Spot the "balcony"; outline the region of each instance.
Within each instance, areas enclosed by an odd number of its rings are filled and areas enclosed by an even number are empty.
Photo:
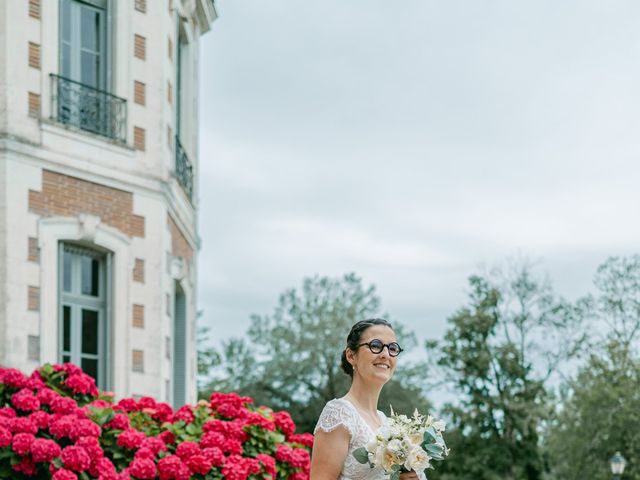
[[[175,141],[176,151],[175,172],[178,182],[182,187],[191,202],[193,200],[193,180],[194,182],[193,166],[179,140],[179,136],[176,136]]]
[[[111,139],[122,144],[126,144],[127,118],[127,109],[126,100],[109,93],[51,73],[52,111],[52,119],[62,124],[73,127]]]

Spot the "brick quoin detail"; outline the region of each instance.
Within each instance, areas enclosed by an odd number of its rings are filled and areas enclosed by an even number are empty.
[[[193,250],[188,241],[169,214],[167,216],[167,222],[171,234],[172,248],[172,255],[175,257],[182,257],[190,264],[193,256]]]
[[[28,286],[28,310],[33,311],[40,311],[40,288],[33,286]]]
[[[145,263],[143,259],[136,258],[134,267],[133,272],[133,281],[141,283],[145,283]]]
[[[143,350],[134,349],[132,352],[132,372],[144,373],[144,354]]]
[[[146,13],[146,0],[135,0],[135,10],[136,10],[142,13]]]
[[[146,60],[146,38],[140,35],[136,34],[134,36],[134,56],[142,60]]]
[[[144,305],[134,304],[132,314],[133,312],[133,326],[137,328],[144,328],[145,324],[145,312]]]
[[[41,108],[41,96],[38,94],[32,92],[28,92],[28,113],[30,117],[36,118],[40,118]]]
[[[32,262],[39,263],[40,259],[40,249],[38,245],[38,238],[30,237],[28,239],[28,254],[27,261]]]
[[[141,105],[146,105],[146,87],[145,83],[138,81],[134,81],[134,102]]]
[[[31,17],[39,20],[41,17],[40,0],[29,0],[29,16]]]
[[[111,226],[132,237],[145,237],[145,217],[133,214],[133,193],[125,191],[47,170],[43,170],[42,191],[29,190],[29,211],[45,217],[56,216],[74,216],[84,213],[97,216],[106,224]]]
[[[40,61],[41,54],[40,53],[40,45],[29,41],[28,56],[28,60],[29,66],[34,68],[39,69],[41,64]]]
[[[146,145],[146,133],[145,129],[134,125],[134,147],[136,150],[145,151]]]

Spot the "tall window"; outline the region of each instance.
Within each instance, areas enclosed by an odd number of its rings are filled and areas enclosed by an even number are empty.
[[[178,19],[178,35],[176,77],[176,163],[175,167],[177,179],[191,201],[193,198],[194,178],[194,172],[193,165],[184,147],[185,142],[189,140],[189,132],[192,127],[190,120],[188,95],[190,91],[188,83],[191,77],[191,67],[189,51],[189,45],[180,19]]]
[[[84,1],[72,0],[61,0],[60,5],[60,73],[63,77],[93,88],[105,90],[106,86],[107,63],[106,58],[107,30],[106,26],[107,18],[106,12],[107,0],[88,0]]]
[[[185,128],[184,119],[186,119],[185,110],[187,106],[186,97],[186,90],[185,73],[188,72],[188,60],[187,51],[188,45],[186,35],[179,25],[178,32],[176,82],[176,133],[179,139],[181,139]]]
[[[60,244],[60,326],[59,351],[60,361],[71,362],[79,366],[88,374],[95,378],[99,388],[107,388],[107,319],[108,271],[107,273],[108,257],[102,253],[71,244]]]
[[[118,97],[110,93],[110,66],[108,11],[111,0],[60,0],[59,38],[60,56],[59,74],[51,74],[54,105],[51,111],[56,119],[62,123],[126,143],[126,100]]]
[[[184,292],[177,281],[175,283],[174,307],[173,324],[173,369],[172,373],[173,387],[173,405],[178,406],[183,405],[186,401],[187,370],[186,355],[186,344],[187,340],[186,323],[186,298]]]

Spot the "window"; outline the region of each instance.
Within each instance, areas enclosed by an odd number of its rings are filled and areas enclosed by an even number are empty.
[[[63,243],[60,248],[60,277],[59,288],[60,292],[59,355],[61,361],[74,363],[82,368],[85,372],[93,377],[100,388],[107,388],[107,322],[108,270],[108,256],[102,253],[72,244]]]
[[[96,1],[61,0],[60,5],[60,75],[66,78],[95,89],[106,90],[107,70],[106,53],[107,35],[106,20],[106,0]]]
[[[108,47],[110,34],[109,21],[109,0],[60,0],[59,19],[59,74],[51,74],[53,99],[53,116],[61,123],[100,135],[115,139],[124,143],[126,139],[126,100],[110,94],[110,61],[111,53]]]
[[[187,101],[189,89],[188,81],[190,77],[190,65],[189,46],[187,41],[186,34],[182,29],[183,27],[178,19],[178,36],[177,51],[176,74],[176,140],[175,145],[176,163],[175,167],[177,179],[191,201],[193,198],[194,178],[193,165],[184,147],[184,141],[188,139],[189,119],[189,102]]]
[[[180,25],[178,31],[177,53],[176,72],[176,135],[180,138],[185,132],[184,120],[186,119],[185,111],[188,105],[186,101],[186,92],[187,88],[186,81],[188,77],[188,57],[187,53],[188,45],[186,35],[182,30]]]
[[[186,298],[184,292],[177,281],[175,283],[173,326],[173,367],[172,371],[173,389],[173,402],[174,406],[179,406],[186,403],[187,373],[186,352],[187,339],[186,326]]]

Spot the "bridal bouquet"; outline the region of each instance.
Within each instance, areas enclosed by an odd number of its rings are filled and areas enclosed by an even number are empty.
[[[391,407],[391,414],[387,423],[378,430],[375,438],[364,447],[355,450],[353,455],[358,462],[382,469],[386,473],[391,475],[391,480],[398,480],[400,473],[413,470],[417,472],[424,471],[432,467],[431,460],[443,460],[449,451],[445,444],[442,434],[445,429],[445,422],[436,420],[431,415],[425,416],[415,411],[412,417],[396,414]]]

